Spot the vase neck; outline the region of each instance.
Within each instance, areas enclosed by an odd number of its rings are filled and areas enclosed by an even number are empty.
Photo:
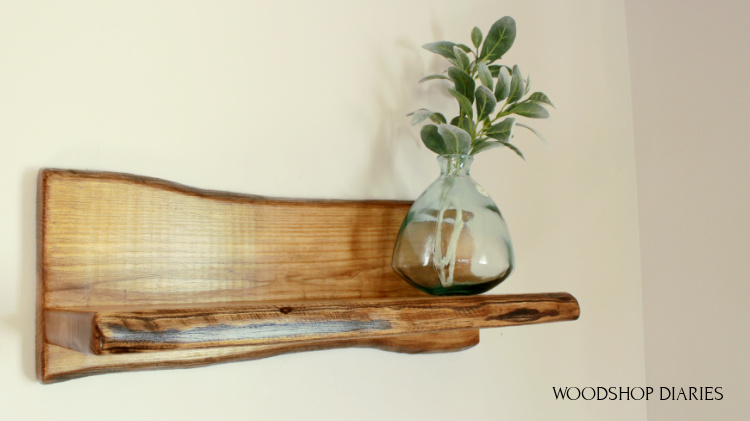
[[[440,167],[442,176],[449,175],[470,175],[470,170],[473,160],[473,156],[460,154],[450,154],[448,155],[440,155],[437,157]]]

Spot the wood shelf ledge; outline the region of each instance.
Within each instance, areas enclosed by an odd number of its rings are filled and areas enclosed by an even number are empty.
[[[183,308],[85,308],[51,309],[46,313],[47,339],[52,344],[95,355],[187,349],[258,345],[300,344],[332,340],[345,340],[386,337],[550,322],[578,319],[579,307],[574,297],[566,293],[494,295],[455,297],[390,298],[313,302],[300,302],[293,304],[271,303],[243,303],[191,306]]]

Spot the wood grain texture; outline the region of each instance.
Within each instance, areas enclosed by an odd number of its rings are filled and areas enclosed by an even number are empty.
[[[105,372],[191,366],[265,357],[287,352],[357,346],[404,352],[440,352],[462,349],[478,343],[478,328],[577,318],[578,305],[569,294],[551,295],[537,303],[514,304],[502,298],[463,297],[454,300],[430,297],[399,279],[390,266],[393,242],[411,202],[276,199],[196,189],[161,180],[124,174],[60,170],[41,170],[38,181],[37,239],[38,257],[37,340],[37,374],[43,383]]]
[[[454,352],[469,348],[479,343],[479,330],[470,330],[408,335],[384,338],[365,338],[350,340],[316,341],[292,344],[224,347],[208,349],[195,349],[152,352],[97,355],[83,353],[48,343],[44,345],[45,371],[44,383],[53,383],[93,375],[129,371],[182,368],[196,367],[228,362],[252,360],[290,353],[340,348],[371,348],[388,351],[413,354],[443,352]]]
[[[87,353],[98,354],[126,353],[175,349],[193,349],[253,345],[270,345],[331,340],[351,340],[361,338],[384,338],[393,336],[550,322],[577,319],[579,310],[576,300],[568,293],[538,294],[428,298],[393,298],[346,300],[289,304],[272,304],[256,303],[228,305],[211,305],[181,309],[82,309],[50,310],[47,315],[48,339],[51,343]],[[49,326],[56,332],[67,332],[63,334],[49,333]]]
[[[275,199],[194,189],[165,181],[121,174],[47,170],[41,173],[43,194],[43,267],[47,307],[190,303],[414,296],[425,295],[400,280],[390,267],[393,242],[410,203],[391,201],[336,201]]]

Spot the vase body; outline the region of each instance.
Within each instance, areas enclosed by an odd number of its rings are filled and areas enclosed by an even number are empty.
[[[466,155],[442,155],[437,157],[442,173],[412,205],[400,229],[394,249],[392,264],[395,271],[408,282],[419,289],[434,295],[466,295],[482,293],[494,287],[510,275],[514,264],[513,250],[507,226],[497,206],[482,187],[472,179],[469,172],[473,157]]]

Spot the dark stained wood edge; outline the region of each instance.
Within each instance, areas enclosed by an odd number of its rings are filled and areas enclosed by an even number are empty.
[[[47,177],[49,173],[43,169],[38,172],[37,179],[36,216],[36,246],[37,250],[36,261],[37,284],[36,297],[36,326],[35,343],[36,365],[36,375],[38,380],[43,381],[46,372],[45,331],[45,300],[46,276],[44,260],[44,233],[46,209],[46,197]]]
[[[92,363],[84,364],[78,368],[54,372],[47,372],[41,380],[45,385],[93,375],[132,371],[174,369],[199,367],[223,363],[255,360],[284,354],[342,348],[370,348],[393,352],[412,354],[457,352],[473,347],[479,343],[479,329],[407,335],[397,337],[313,342],[302,344],[284,344],[226,348],[236,352],[225,355],[208,355],[196,358],[182,359],[172,356],[183,351],[164,351],[151,354],[165,358],[157,362],[151,361],[117,362],[117,359],[125,354],[102,357],[85,354]],[[75,352],[64,350],[54,345],[46,344],[52,351]],[[106,358],[115,358],[114,362]]]
[[[337,206],[343,205],[368,207],[379,206],[389,207],[395,205],[410,207],[413,201],[372,199],[362,200],[316,199],[284,198],[263,196],[197,188],[158,178],[123,173],[102,171],[76,170],[46,168],[40,170],[40,176],[59,178],[69,178],[106,180],[143,185],[168,191],[176,192],[192,196],[232,202],[246,202],[283,203],[287,205],[298,205],[303,206],[311,204]]]

